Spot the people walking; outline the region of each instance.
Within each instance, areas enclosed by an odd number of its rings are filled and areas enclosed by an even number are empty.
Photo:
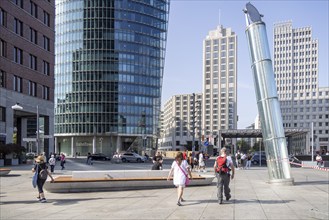
[[[236,154],[235,153],[236,163],[236,167],[238,170],[241,166],[241,154],[239,150],[238,150]]]
[[[54,169],[56,164],[56,160],[54,156],[55,155],[51,155],[51,156],[48,162],[50,166],[51,170],[51,174],[55,173],[54,172]]]
[[[323,161],[321,156],[318,152],[316,157],[317,165],[319,167],[321,167],[323,163]]]
[[[249,152],[246,157],[246,164],[245,169],[250,169],[251,165],[251,162],[252,156]]]
[[[242,153],[241,160],[241,169],[245,169],[247,160],[247,155],[244,153]]]
[[[65,164],[66,163],[65,158],[65,157],[64,153],[61,153],[60,158],[60,164],[62,168],[61,169],[61,170],[65,169],[64,163]]]
[[[176,155],[175,159],[172,164],[171,169],[168,175],[167,180],[169,181],[173,173],[173,183],[177,188],[177,205],[180,206],[182,205],[181,202],[184,202],[183,195],[183,191],[186,186],[186,182],[188,179],[188,174],[190,177],[190,179],[192,179],[192,175],[190,169],[190,168],[186,160],[183,160],[183,156],[182,152],[178,152]]]
[[[91,165],[93,165],[91,153],[89,152],[88,151],[86,164]]]
[[[153,164],[152,168],[150,169],[153,170],[162,170],[162,163],[159,161],[155,161]]]
[[[227,155],[227,150],[224,146],[224,148],[222,148],[220,152],[220,156],[217,157],[214,164],[214,168],[215,174],[217,178],[217,188],[218,192],[217,195],[219,204],[223,204],[223,190],[227,201],[231,198],[230,190],[229,185],[230,181],[230,177],[233,180],[235,171],[231,156]]]
[[[153,164],[155,164],[160,163],[158,164],[160,169],[162,170],[163,158],[160,152],[158,150],[157,154],[158,155],[156,155],[152,158]]]
[[[203,152],[202,150],[199,155],[199,172],[206,172],[205,168],[205,164]]]
[[[188,159],[188,163],[191,168],[191,171],[193,171],[194,167],[194,159],[192,155],[192,153],[190,153]]]
[[[36,162],[33,168],[32,167],[32,172],[38,172],[37,177],[37,182],[38,194],[37,199],[42,203],[48,202],[47,201],[44,194],[43,188],[44,184],[46,181],[48,176],[50,176],[52,182],[54,181],[53,177],[51,175],[48,170],[48,168],[45,161],[43,156],[41,155],[37,157],[35,161]]]

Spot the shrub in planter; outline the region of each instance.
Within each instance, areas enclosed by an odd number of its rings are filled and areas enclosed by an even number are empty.
[[[23,146],[19,146],[18,144],[9,143],[11,144],[0,144],[0,155],[4,160],[6,157],[6,155],[12,154],[12,159],[16,159],[20,158],[20,157],[26,150]]]

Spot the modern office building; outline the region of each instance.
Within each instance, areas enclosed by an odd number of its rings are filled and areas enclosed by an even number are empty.
[[[196,94],[192,94],[176,95],[171,97],[164,105],[163,116],[163,130],[160,143],[161,143],[158,149],[162,151],[165,150],[192,150],[193,140],[197,151],[199,148],[202,137],[201,131],[202,119],[202,93]]]
[[[324,149],[329,151],[329,133],[329,88],[319,88],[318,67],[318,50],[319,52],[318,40],[312,38],[312,27],[293,28],[291,21],[274,24],[274,69],[278,95],[280,102],[284,128],[309,128],[311,133],[307,136],[303,135],[294,139],[291,143],[291,148],[294,149],[294,153],[310,153],[312,149],[305,149],[305,146],[313,146],[316,151]],[[314,140],[312,144],[311,136],[312,123],[313,127]],[[305,144],[311,140],[311,144]]]
[[[140,152],[144,149],[155,149],[161,102],[161,94],[169,8],[169,0],[137,1],[129,0],[125,1],[105,0],[97,0],[93,1],[85,0],[57,0],[56,5],[56,57],[55,76],[56,80],[55,99],[55,141],[56,151],[72,155],[78,152],[82,155],[99,152],[109,155],[117,151],[133,150]]]
[[[46,0],[42,1],[36,0],[25,1],[21,0],[2,0],[0,3],[0,141],[2,144],[11,143],[16,143],[27,148],[27,150],[39,153],[45,151],[47,154],[54,151],[53,133],[54,121],[54,44],[55,34],[54,30],[55,8],[55,0]]]
[[[225,28],[222,26],[218,26],[217,29],[210,31],[203,43],[203,89],[202,132],[204,136],[210,140],[217,136],[219,130],[233,129],[237,129],[237,35],[233,32],[231,28]]]

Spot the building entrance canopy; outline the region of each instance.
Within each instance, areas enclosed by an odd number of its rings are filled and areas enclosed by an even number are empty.
[[[262,138],[262,133],[261,129],[233,129],[231,130],[221,130],[219,131],[219,135],[222,139],[229,138]],[[284,129],[285,135],[285,137],[291,137],[299,135],[306,135],[309,131],[310,133],[310,129],[296,129],[286,128]]]

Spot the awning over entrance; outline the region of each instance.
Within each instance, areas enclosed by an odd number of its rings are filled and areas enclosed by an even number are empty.
[[[219,134],[223,139],[228,138],[262,138],[262,133],[261,129],[233,129],[231,130],[221,130],[220,129]],[[310,133],[310,129],[304,129],[287,128],[285,129],[284,129],[286,138],[287,137],[291,137],[304,134],[305,136],[309,131]]]

